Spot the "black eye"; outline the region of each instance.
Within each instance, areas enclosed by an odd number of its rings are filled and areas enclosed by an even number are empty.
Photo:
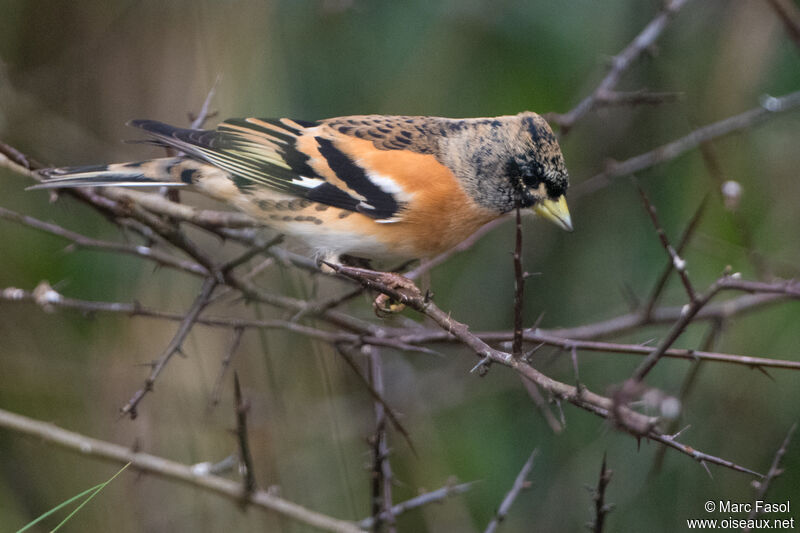
[[[522,170],[517,160],[513,158],[508,160],[505,167],[505,171],[507,176],[514,181],[522,176]]]
[[[529,188],[537,188],[541,181],[538,174],[529,160],[520,161],[516,157],[508,160],[505,168],[506,174],[513,182],[517,182],[521,179],[525,186]]]
[[[545,182],[547,193],[550,198],[557,198],[565,194],[568,186],[568,182],[566,176],[559,176],[561,177],[547,179]]]

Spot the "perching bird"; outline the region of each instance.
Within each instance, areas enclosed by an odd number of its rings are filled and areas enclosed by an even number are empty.
[[[559,145],[546,121],[536,113],[524,112],[515,116],[463,119],[374,115],[341,117],[313,122],[285,119],[230,119],[213,130],[184,129],[149,120],[135,120],[129,124],[145,130],[157,144],[179,150],[183,155],[138,162],[50,169],[41,172],[48,180],[32,188],[54,188],[88,186],[185,186],[232,205],[278,231],[301,239],[329,260],[345,254],[370,259],[395,260],[428,257],[453,247],[488,222],[518,207],[527,208],[567,230],[573,230],[565,198],[569,180]]]

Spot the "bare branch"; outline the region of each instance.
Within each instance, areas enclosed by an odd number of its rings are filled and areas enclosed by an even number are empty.
[[[245,329],[241,327],[235,327],[232,341],[229,348],[222,359],[219,373],[215,382],[209,402],[209,408],[215,407],[219,404],[221,396],[221,392],[226,374],[234,357],[237,352],[243,336]]]
[[[518,474],[511,488],[504,498],[494,517],[489,523],[485,529],[485,533],[494,533],[497,529],[502,521],[506,518],[511,507],[519,494],[523,489],[528,487],[530,483],[527,478],[533,466],[534,460],[539,451],[534,449]]]
[[[409,307],[428,316],[443,329],[454,336],[473,351],[480,359],[510,367],[555,397],[566,401],[615,423],[617,427],[637,437],[645,436],[678,450],[701,462],[717,464],[741,472],[761,476],[756,472],[724,459],[700,452],[692,447],[678,442],[673,436],[662,435],[657,429],[657,419],[633,411],[621,402],[594,393],[585,388],[577,388],[549,378],[525,362],[515,358],[509,353],[494,349],[476,335],[470,332],[468,326],[455,320],[439,308],[409,280],[398,275],[326,263],[340,275],[357,280],[367,287],[380,292]]]
[[[604,453],[599,476],[596,488],[591,491],[594,503],[595,513],[594,519],[587,526],[595,533],[602,533],[604,527],[606,515],[613,509],[613,504],[605,504],[605,496],[606,490],[614,472],[607,468],[607,455]]]
[[[190,128],[195,129],[202,128],[208,119],[212,117],[214,113],[210,113],[210,105],[215,95],[217,86],[221,80],[221,75],[218,75],[208,92],[206,97],[197,116],[193,118],[189,116],[192,121]]]
[[[389,458],[390,453],[386,429],[386,412],[384,404],[374,399],[373,403],[376,421],[376,430],[373,436],[373,475],[372,506],[374,523],[372,527],[373,531],[379,531],[381,524],[385,522],[389,533],[393,533],[396,531],[392,497],[394,477]],[[368,358],[370,373],[370,380],[375,391],[382,396],[384,392],[382,359],[379,348],[371,346],[365,346],[362,351],[366,352]]]
[[[680,257],[669,241],[663,228],[658,219],[655,206],[650,201],[644,190],[637,184],[637,188],[662,245],[669,256],[674,268],[678,273],[682,283],[686,291],[690,301],[693,302],[697,300],[697,294],[690,281],[686,269],[686,261]]]
[[[674,258],[670,257],[661,275],[655,285],[642,311],[643,316],[650,317],[657,302],[662,293],[670,274],[675,266]],[[679,256],[693,235],[701,219],[707,205],[707,195],[700,204],[691,219],[681,236],[680,240],[675,250],[675,254]]]
[[[670,0],[664,4],[663,8],[635,38],[630,44],[611,60],[611,68],[595,90],[568,113],[550,118],[561,127],[562,132],[566,133],[574,124],[599,103],[612,97],[613,91],[622,76],[640,56],[644,52],[654,45],[676,13],[685,5],[687,0]]]
[[[359,379],[364,384],[374,401],[382,405],[384,413],[395,428],[404,438],[412,451],[416,455],[416,449],[411,438],[410,434],[400,422],[395,412],[384,398],[382,393],[377,390],[370,381],[363,373],[353,357],[343,345],[335,345],[339,354],[351,368]]]
[[[424,493],[416,497],[400,503],[392,507],[392,514],[396,517],[408,511],[433,503],[437,503],[451,496],[461,494],[466,492],[474,485],[474,481],[456,485],[449,485],[433,491]],[[363,529],[372,529],[376,521],[374,517],[369,517],[358,522],[359,527]],[[389,516],[381,513],[380,518],[384,520]]]
[[[196,263],[179,259],[169,254],[160,251],[150,246],[125,244],[99,240],[66,229],[55,224],[49,223],[0,207],[0,218],[13,221],[21,224],[68,240],[78,247],[91,248],[109,252],[126,254],[153,261],[162,266],[185,271],[191,274],[207,277],[210,272],[204,267]]]
[[[236,416],[236,432],[239,451],[240,469],[243,473],[243,488],[242,499],[246,502],[251,494],[256,490],[256,483],[252,457],[249,445],[247,426],[247,413],[249,410],[249,402],[243,400],[238,375],[238,373],[234,372],[234,404]]]
[[[513,255],[514,274],[515,276],[513,317],[514,315],[514,335],[512,349],[512,354],[518,358],[522,356],[523,328],[523,310],[524,288],[525,280],[522,265],[522,228],[520,206],[516,206],[515,243],[515,249]]]
[[[574,198],[585,196],[609,185],[614,179],[630,175],[659,164],[674,159],[685,152],[697,147],[702,143],[739,131],[745,130],[762,123],[776,114],[792,110],[800,106],[800,90],[780,97],[764,97],[762,105],[742,113],[696,129],[685,136],[654,149],[621,162],[612,162],[607,169],[589,178],[571,189],[570,196]]]
[[[196,322],[199,315],[208,303],[208,299],[218,283],[215,278],[206,278],[201,289],[200,293],[187,313],[175,335],[160,357],[156,361],[150,374],[146,380],[143,388],[136,392],[126,405],[121,408],[121,414],[136,418],[138,405],[147,393],[152,391],[155,381],[174,354],[179,351],[183,342]]]
[[[189,486],[218,494],[240,503],[242,495],[241,484],[215,475],[203,475],[190,465],[181,464],[164,458],[145,453],[133,451],[129,448],[62,429],[50,423],[43,422],[0,409],[0,426],[14,432],[34,437],[38,440],[50,445],[54,445],[90,457],[109,461],[119,464],[131,463],[131,467],[142,472],[181,482]],[[320,530],[339,533],[358,533],[362,530],[351,522],[340,520],[311,510],[262,490],[257,490],[248,496],[246,503],[255,507],[270,511]]]
[[[779,466],[787,450],[791,441],[793,434],[797,427],[797,422],[793,423],[780,447],[776,452],[769,470],[764,479],[758,482],[758,489],[755,501],[763,500],[772,481],[774,479],[783,473],[783,469]],[[758,505],[753,505],[747,520],[753,520],[758,515]],[[749,527],[744,530],[749,531]]]

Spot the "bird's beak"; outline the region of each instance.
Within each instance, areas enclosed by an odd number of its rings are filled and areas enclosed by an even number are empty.
[[[554,223],[566,231],[573,231],[571,219],[564,194],[555,200],[547,199],[536,205],[533,209],[536,214]]]

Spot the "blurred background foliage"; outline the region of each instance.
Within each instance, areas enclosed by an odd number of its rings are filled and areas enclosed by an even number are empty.
[[[131,118],[151,118],[184,125],[219,76],[214,106],[220,117],[285,116],[307,119],[366,113],[477,116],[568,110],[597,85],[610,59],[636,35],[661,6],[659,1],[624,0],[520,1],[457,0],[400,2],[352,0],[280,1],[88,1],[0,0],[0,138],[46,164],[64,165],[135,159],[154,154],[152,149],[118,142],[137,136],[123,125]],[[685,518],[710,518],[701,508],[706,500],[748,501],[755,495],[748,476],[712,466],[713,477],[688,458],[669,451],[660,473],[652,471],[657,446],[611,430],[600,418],[566,405],[567,431],[553,436],[514,373],[496,367],[483,379],[467,372],[476,361],[465,349],[452,347],[440,358],[384,350],[386,398],[401,414],[420,452],[416,458],[396,433],[390,433],[397,502],[453,481],[481,480],[466,494],[400,517],[400,531],[482,531],[532,448],[540,448],[530,490],[521,493],[503,531],[576,531],[593,516],[586,484],[595,485],[604,452],[614,473],[607,497],[615,506],[606,530],[668,532],[683,528]],[[0,404],[4,408],[185,463],[218,460],[235,451],[232,385],[226,382],[221,405],[209,411],[208,398],[231,333],[197,326],[185,348],[190,357],[174,359],[133,421],[118,418],[117,409],[141,386],[148,368],[175,332],[175,324],[140,318],[60,312],[48,315],[35,306],[1,303],[0,308]],[[657,106],[611,108],[589,114],[562,141],[574,185],[601,170],[608,159],[621,160],[688,133],[692,128],[754,107],[763,93],[778,95],[800,88],[800,55],[766,1],[690,1],[651,51],[624,77],[619,89],[681,92],[680,101]],[[278,486],[283,497],[337,517],[355,519],[369,515],[369,436],[375,429],[370,395],[330,348],[287,332],[247,333],[235,363],[251,405],[251,438],[259,486]],[[526,322],[544,313],[542,327],[573,326],[628,312],[627,292],[645,298],[666,260],[634,187],[625,179],[570,204],[577,232],[569,235],[535,220],[525,221],[525,268],[542,274],[527,282]],[[68,297],[133,302],[176,311],[186,310],[199,289],[197,280],[126,257],[90,251],[65,252],[65,241],[4,221],[0,225],[0,287],[31,288],[46,279]],[[797,374],[775,370],[770,377],[742,367],[706,364],[684,409],[685,440],[698,448],[763,472],[798,412]],[[774,275],[794,277],[800,260],[799,114],[795,113],[713,143],[724,174],[744,187],[739,210]],[[85,531],[306,531],[303,527],[195,490],[129,472],[109,486],[70,526]],[[705,288],[728,265],[748,278],[756,277],[736,226],[697,150],[638,176],[675,241],[705,194],[710,192],[710,208],[685,255],[695,284]],[[70,496],[109,477],[118,467],[64,452],[7,432],[0,432],[0,531],[13,530]],[[513,225],[506,224],[432,273],[430,282],[439,305],[476,330],[511,328]],[[800,306],[787,303],[727,323],[716,349],[732,353],[797,359]],[[24,192],[28,180],[0,169],[0,204],[96,237],[120,240],[119,231],[97,214],[67,198],[51,204],[45,192]],[[601,394],[628,377],[638,361],[634,356],[580,353],[580,378]],[[304,297],[342,291],[341,282],[314,284],[297,271],[274,268],[260,282],[278,293]],[[785,459],[787,472],[773,483],[769,499],[800,505],[800,445],[794,443]],[[647,380],[676,395],[689,364],[668,359]],[[542,349],[535,365],[556,379],[573,381],[569,356]],[[680,347],[698,348],[707,326],[695,325],[677,342]],[[648,328],[620,338],[628,343],[663,336],[664,328]],[[282,316],[272,309],[236,306],[229,313]],[[673,279],[664,302],[683,305],[685,296]],[[236,249],[197,234],[202,243],[230,256]],[[352,311],[370,316],[369,299],[353,302]],[[208,200],[187,196],[189,202],[213,206]]]

